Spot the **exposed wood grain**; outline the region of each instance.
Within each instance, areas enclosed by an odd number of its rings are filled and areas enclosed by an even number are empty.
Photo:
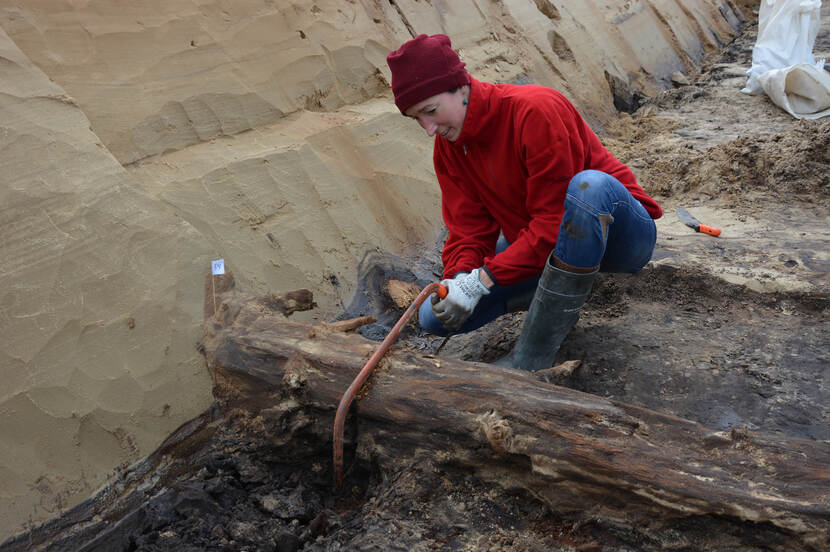
[[[633,524],[683,516],[710,515],[774,525],[801,538],[807,547],[830,547],[830,445],[826,443],[744,431],[718,432],[686,420],[542,382],[529,373],[482,364],[422,356],[402,347],[390,350],[355,406],[359,428],[352,440],[357,462],[373,461],[397,470],[425,455],[470,467],[481,477],[506,488],[525,488],[559,511],[582,511],[607,520]],[[228,294],[215,319],[207,324],[205,347],[208,363],[218,380],[217,395],[235,407],[262,413],[286,401],[316,412],[312,430],[330,439],[332,416],[342,394],[378,344],[362,338],[291,322],[248,297]]]
[[[421,287],[416,284],[393,279],[390,279],[385,286],[386,291],[398,308],[403,309],[407,308],[415,299],[421,291]]]

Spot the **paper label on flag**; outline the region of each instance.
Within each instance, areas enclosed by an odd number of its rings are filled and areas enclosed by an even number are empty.
[[[212,275],[221,275],[225,274],[224,259],[221,259],[212,261]]]

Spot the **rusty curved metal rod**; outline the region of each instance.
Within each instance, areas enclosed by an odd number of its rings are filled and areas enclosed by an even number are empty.
[[[345,420],[349,409],[356,395],[381,359],[397,338],[404,326],[427,297],[433,293],[437,293],[442,299],[446,297],[447,291],[446,287],[439,283],[431,283],[424,288],[390,331],[353,381],[342,397],[335,416],[333,435],[333,450],[334,470],[338,487],[342,485],[343,477],[342,471],[343,459],[343,441]]]

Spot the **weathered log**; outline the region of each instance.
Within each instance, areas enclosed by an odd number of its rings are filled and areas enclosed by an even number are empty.
[[[721,433],[687,420],[542,382],[530,373],[483,364],[424,356],[399,346],[388,353],[352,409],[358,415],[349,422],[357,462],[373,462],[394,471],[426,457],[471,468],[481,477],[507,488],[524,488],[558,511],[579,511],[612,524],[648,524],[678,517],[711,515],[743,522],[768,523],[793,536],[804,548],[830,549],[830,447],[829,443],[737,430]],[[229,406],[267,417],[280,416],[293,409],[310,412],[308,430],[330,440],[332,419],[340,397],[378,345],[360,336],[344,334],[289,321],[252,298],[228,292],[214,318],[206,323],[205,354],[217,382],[216,395]]]

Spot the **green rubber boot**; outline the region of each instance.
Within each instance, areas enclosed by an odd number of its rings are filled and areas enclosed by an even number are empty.
[[[581,309],[589,294],[598,269],[584,274],[565,271],[553,265],[554,258],[552,253],[546,264],[527,314],[519,337],[512,351],[506,356],[498,360],[494,364],[534,371],[551,367],[562,342],[578,320]]]

